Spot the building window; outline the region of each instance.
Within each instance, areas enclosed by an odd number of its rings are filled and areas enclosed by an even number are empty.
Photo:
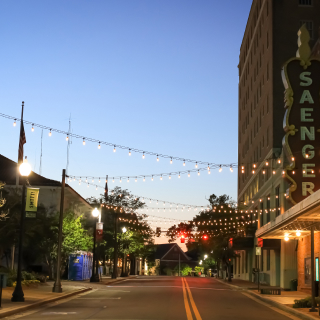
[[[301,20],[300,22],[300,26],[305,25],[307,30],[309,31],[310,37],[312,40],[313,38],[313,21],[309,20]]]
[[[310,285],[311,285],[311,258],[305,258],[304,271],[305,280],[305,284]]]
[[[299,0],[299,5],[306,6],[312,6],[312,0]]]

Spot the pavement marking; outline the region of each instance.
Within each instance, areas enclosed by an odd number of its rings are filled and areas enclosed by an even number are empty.
[[[73,314],[77,314],[77,312],[44,312],[46,313],[42,313],[42,315],[66,315]]]
[[[181,286],[122,286],[120,287],[127,288],[181,288]],[[121,286],[116,286],[114,287],[118,288]]]
[[[190,306],[189,304],[187,295],[185,285],[182,277],[181,281],[182,279],[182,284],[183,292],[184,302],[186,311],[187,319],[189,320],[193,320],[192,314],[191,313]]]
[[[242,294],[259,303],[279,313],[284,315],[289,318],[293,320],[301,320],[301,318],[299,318],[291,314],[276,307],[271,306],[268,304],[254,297],[247,293],[242,293]]]
[[[90,299],[95,300],[99,300],[99,301],[107,299],[121,299],[121,297],[111,297],[107,298],[109,297],[105,298],[98,297],[96,298],[76,298],[78,299],[89,300]]]
[[[183,278],[185,282],[187,291],[189,295],[189,300],[190,298],[191,305],[193,309],[194,315],[195,313],[196,320],[202,320],[202,319],[199,312],[193,299],[192,294],[187,281],[185,278]]]

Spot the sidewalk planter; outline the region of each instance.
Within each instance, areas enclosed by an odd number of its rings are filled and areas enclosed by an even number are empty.
[[[298,284],[297,279],[294,279],[290,281],[290,290],[293,291],[297,291],[297,288]]]

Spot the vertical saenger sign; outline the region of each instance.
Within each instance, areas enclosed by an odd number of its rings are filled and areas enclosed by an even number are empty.
[[[284,173],[285,178],[289,181],[290,186],[287,192],[289,198],[294,205],[320,189],[320,99],[319,95],[320,89],[320,60],[316,58],[310,58],[311,52],[309,45],[310,36],[308,31],[303,25],[298,33],[299,38],[297,56],[286,62],[282,71],[282,77],[285,88],[285,106],[286,110],[283,125],[286,133],[283,139],[283,145],[286,156],[289,163],[285,168]]]
[[[39,188],[27,188],[26,203],[25,212],[26,210],[26,217],[29,218],[36,218],[38,202]]]

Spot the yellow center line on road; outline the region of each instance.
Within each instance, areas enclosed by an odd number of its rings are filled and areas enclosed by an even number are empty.
[[[186,289],[184,282],[184,278],[181,278],[182,282],[183,293],[185,308],[186,310],[187,320],[193,320],[188,299]]]
[[[186,279],[184,278],[183,278],[185,282],[187,291],[189,295],[189,300],[190,298],[191,305],[193,309],[194,315],[195,313],[196,320],[202,320],[202,319],[199,312],[193,299],[192,294]]]

